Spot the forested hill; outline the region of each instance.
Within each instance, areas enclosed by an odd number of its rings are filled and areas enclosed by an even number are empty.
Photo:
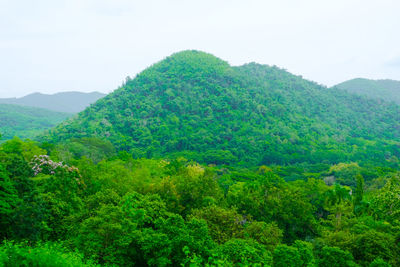
[[[354,95],[338,89],[330,89],[306,80],[275,67],[253,63],[233,68],[226,62],[212,55],[197,51],[184,51],[172,55],[148,68],[120,88],[80,113],[77,117],[64,123],[53,129],[42,139],[50,142],[63,141],[73,138],[94,136],[111,141],[118,149],[127,150],[136,157],[174,157],[179,156],[205,163],[257,165],[266,164],[291,164],[301,162],[321,162],[334,163],[348,161],[396,162],[400,155],[400,107],[392,103],[377,101]]]
[[[37,135],[50,128],[55,126],[72,115],[69,113],[56,112],[44,109],[32,107],[27,107],[16,105],[4,104],[0,104],[0,127],[1,141],[13,138],[15,136],[22,138],[33,138]]]
[[[81,92],[62,92],[50,95],[39,93],[35,93],[19,98],[0,98],[0,103],[7,104],[13,104],[34,107],[42,108],[54,111],[61,112],[76,113],[81,111],[91,104],[95,102],[100,98],[106,95],[98,92],[87,93]]]
[[[382,99],[388,101],[393,101],[400,104],[400,81],[391,80],[387,79],[383,80],[373,80],[361,78],[353,79],[336,85],[337,88],[345,90],[349,92],[354,93],[360,95],[364,95],[370,98],[378,99]]]

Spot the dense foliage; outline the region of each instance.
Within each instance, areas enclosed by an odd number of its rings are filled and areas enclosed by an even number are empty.
[[[360,95],[363,95],[375,99],[381,99],[387,101],[393,101],[400,104],[400,81],[390,80],[374,80],[360,78],[349,80],[334,86],[343,90]]]
[[[46,130],[60,123],[72,115],[72,114],[56,112],[44,109],[31,107],[27,107],[16,105],[0,104],[0,132],[3,136],[3,140],[11,139],[15,136],[18,136],[22,138],[32,138]]]
[[[396,169],[361,166],[355,163],[343,163],[322,168],[311,176],[304,166],[291,166],[290,174],[308,178],[287,182],[277,174],[289,172],[286,166],[263,166],[249,169],[219,166],[205,166],[181,157],[171,161],[156,159],[133,159],[128,152],[115,152],[107,142],[93,138],[76,139],[70,144],[40,144],[15,138],[0,145],[0,238],[4,240],[0,248],[0,266],[250,266],[400,266],[400,174]],[[357,183],[353,188],[340,183],[354,179]],[[364,182],[364,177],[376,172],[377,177]],[[88,144],[83,152],[78,149],[81,144]]]
[[[65,141],[73,138],[90,137],[94,136],[111,141],[118,150],[126,150],[136,158],[147,157],[160,158],[165,157],[174,158],[181,156],[203,163],[223,164],[251,166],[266,164],[326,163],[331,164],[347,161],[379,162],[384,165],[397,164],[400,153],[400,106],[359,97],[337,89],[328,89],[293,75],[281,69],[253,63],[238,67],[231,67],[225,62],[211,55],[196,51],[185,51],[173,55],[143,71],[134,79],[128,79],[124,86],[97,102],[74,118],[50,131],[45,140],[52,142]]]

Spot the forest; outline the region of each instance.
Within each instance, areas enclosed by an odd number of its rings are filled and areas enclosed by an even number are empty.
[[[50,110],[34,107],[22,106],[11,104],[0,104],[0,132],[3,136],[3,138],[0,142],[11,139],[15,136],[22,138],[33,138],[44,131],[53,127],[60,123],[72,115],[72,114],[60,112],[55,112]]]
[[[355,95],[338,88],[328,88],[294,75],[280,68],[253,63],[235,67],[209,54],[197,51],[183,51],[158,62],[133,78],[128,77],[119,88],[75,116],[29,140],[15,137],[0,144],[0,266],[322,266],[364,266],[373,267],[400,266],[400,108],[397,104]]]

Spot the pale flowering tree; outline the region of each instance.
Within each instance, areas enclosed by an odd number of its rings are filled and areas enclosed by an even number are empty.
[[[63,237],[66,233],[65,223],[74,215],[78,213],[82,208],[82,202],[81,198],[86,187],[80,174],[78,169],[76,167],[70,166],[62,162],[56,162],[50,159],[49,155],[39,155],[34,156],[30,164],[36,178],[34,178],[44,209],[43,209],[46,215],[46,227],[50,239],[57,239]]]
[[[52,161],[48,155],[35,155],[33,159],[30,163],[32,166],[32,170],[34,171],[34,175],[36,176],[40,173],[49,174],[55,174],[55,170],[60,167],[62,168],[65,165],[61,162],[56,162]]]
[[[65,165],[63,162],[58,162],[51,160],[48,155],[35,155],[30,163],[35,177],[39,174],[54,175],[60,178],[62,177],[67,178],[74,178],[74,179],[78,185],[82,184],[81,176],[77,167]]]

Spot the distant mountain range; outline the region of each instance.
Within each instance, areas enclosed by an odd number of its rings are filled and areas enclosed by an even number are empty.
[[[35,93],[19,98],[0,98],[0,104],[10,104],[26,106],[41,108],[59,112],[75,113],[79,112],[83,110],[91,104],[95,102],[99,99],[105,96],[105,94],[98,92],[85,93],[81,92],[60,92],[52,95],[39,93]]]
[[[400,81],[386,79],[384,80],[374,80],[362,78],[355,78],[357,79],[352,79],[339,84],[335,86],[336,88],[348,91],[348,92],[369,97],[370,98],[378,99],[382,99],[388,101],[393,101],[400,104]]]
[[[38,93],[34,93],[20,98],[6,98],[0,99],[0,128],[1,140],[11,139],[15,136],[22,138],[33,138],[38,134],[60,123],[66,119],[81,111],[105,95],[98,92],[87,93],[77,92],[64,92],[51,95]]]

